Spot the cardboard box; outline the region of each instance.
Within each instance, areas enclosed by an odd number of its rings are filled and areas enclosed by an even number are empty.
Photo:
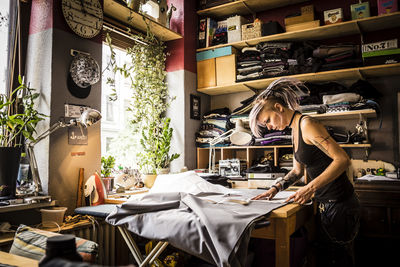
[[[378,15],[381,15],[391,13],[398,11],[398,7],[397,0],[377,0],[378,11]]]
[[[217,86],[226,85],[231,85],[235,83],[236,79],[236,54],[225,56],[216,58],[216,82]]]
[[[320,21],[318,20],[313,20],[315,21],[301,23],[292,25],[286,26],[286,32],[289,32],[301,30],[312,28],[314,28],[320,26]]]
[[[200,88],[211,87],[216,86],[216,62],[215,58],[211,58],[211,59],[202,60],[197,62],[197,87]]]
[[[300,16],[296,16],[288,17],[284,19],[285,26],[292,25],[306,22],[315,20],[314,19],[314,9],[313,5],[309,5],[301,8],[301,14]]]
[[[247,20],[243,17],[238,15],[237,16],[229,17],[227,20],[228,39],[228,43],[237,42],[238,42],[242,40],[242,25],[246,24]]]
[[[370,17],[370,13],[369,2],[364,2],[362,3],[350,5],[351,11],[352,20],[360,19]]]
[[[343,20],[343,12],[342,8],[338,8],[336,9],[328,10],[324,11],[324,19],[325,25],[333,24],[342,22]]]
[[[364,62],[364,65],[368,66],[369,65],[375,65],[392,64],[399,63],[400,61],[400,49],[398,48],[396,49],[392,49],[375,51],[362,53],[362,57]]]
[[[242,26],[242,40],[247,40],[255,38],[261,37],[262,29],[262,23],[259,21],[251,23],[243,25]]]

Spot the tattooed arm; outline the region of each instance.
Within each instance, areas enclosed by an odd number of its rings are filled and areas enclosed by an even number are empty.
[[[304,166],[298,162],[297,162],[295,158],[293,156],[293,169],[281,179],[277,179],[277,183],[273,186],[267,191],[253,198],[254,200],[261,199],[271,199],[279,192],[277,191],[283,190],[287,188],[292,184],[302,177],[304,172]]]
[[[299,190],[286,201],[292,199],[296,202],[303,204],[310,199],[316,190],[331,182],[341,175],[347,168],[350,164],[350,160],[347,154],[328,133],[323,125],[317,121],[311,118],[307,118],[301,122],[301,126],[304,142],[308,144],[317,146],[322,151],[333,160],[327,168],[317,177],[305,186]]]

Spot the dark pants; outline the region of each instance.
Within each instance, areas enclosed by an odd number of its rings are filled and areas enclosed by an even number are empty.
[[[317,264],[318,267],[338,266],[342,267],[355,266],[354,255],[354,240],[358,232],[361,212],[360,205],[357,197],[354,193],[351,197],[344,201],[340,202],[320,202],[318,207],[317,226]]]

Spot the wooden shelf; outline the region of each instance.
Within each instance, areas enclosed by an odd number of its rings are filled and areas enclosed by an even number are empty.
[[[55,206],[56,202],[54,199],[53,201],[45,203],[33,203],[27,204],[29,203],[11,205],[5,206],[0,207],[0,213],[11,212],[38,208],[51,207]]]
[[[157,38],[163,41],[167,41],[176,40],[181,38],[183,36],[165,27],[157,22],[150,19],[132,10],[125,5],[121,3],[114,0],[104,0],[104,14],[124,24],[124,25],[132,27],[142,32],[146,32],[147,28],[146,22],[150,24],[150,28]]]
[[[319,119],[335,119],[340,118],[341,120],[344,119],[359,119],[360,117],[361,116],[365,118],[375,118],[376,114],[375,110],[371,109],[365,109],[363,110],[357,110],[338,112],[332,113],[314,114],[310,114],[311,117],[315,117]]]
[[[345,80],[367,78],[372,78],[388,76],[399,75],[400,73],[400,62],[395,64],[389,64],[345,69],[303,74],[291,75],[289,77],[297,78],[302,81],[315,82],[321,82],[339,80]],[[235,83],[231,85],[210,87],[197,89],[199,92],[211,95],[218,95],[249,91],[253,88],[259,90],[264,89],[272,82],[282,77],[283,76],[278,77],[268,78]]]
[[[243,15],[247,15],[258,12],[279,7],[281,7],[307,1],[309,0],[262,0],[264,1],[256,0],[239,0],[237,1],[228,3],[209,8],[197,11],[197,14],[201,16],[207,16],[216,18],[220,18],[228,16],[234,14]]]
[[[265,149],[284,148],[292,148],[292,145],[279,145],[273,146],[275,145],[272,145],[268,146],[233,146],[221,147],[217,147],[214,149],[219,150],[224,149],[222,150],[231,149],[236,149],[234,150],[241,149]],[[349,148],[367,148],[371,147],[371,144],[338,144],[342,147]],[[198,148],[196,149],[203,150],[209,150],[208,146],[207,148]]]
[[[304,30],[289,32],[261,37],[232,43],[197,49],[198,52],[227,46],[232,46],[238,49],[241,49],[248,46],[253,46],[261,42],[274,41],[296,41],[315,40],[319,40],[351,35],[380,30],[384,29],[388,29],[396,27],[400,27],[400,10],[399,12],[391,13],[380,16],[376,16],[357,20],[348,21],[336,24],[326,25]]]

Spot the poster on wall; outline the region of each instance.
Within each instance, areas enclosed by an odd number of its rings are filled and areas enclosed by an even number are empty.
[[[88,143],[88,133],[87,128],[75,126],[72,126],[68,128],[68,144],[71,145],[87,145]]]
[[[191,119],[200,120],[201,114],[201,108],[200,110],[201,105],[200,101],[200,97],[192,94],[190,96],[190,117]]]

